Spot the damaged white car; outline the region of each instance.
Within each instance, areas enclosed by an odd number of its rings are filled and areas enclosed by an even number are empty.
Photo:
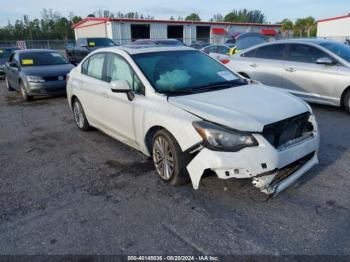
[[[160,178],[171,185],[180,185],[191,179],[194,190],[198,189],[203,173],[207,170],[212,170],[221,179],[235,179],[251,178],[254,185],[264,193],[274,196],[286,188],[318,163],[319,134],[317,124],[309,106],[299,98],[244,79],[220,63],[199,51],[185,47],[149,47],[131,46],[129,47],[115,47],[96,51],[83,60],[70,74],[67,86],[68,100],[78,127],[83,130],[87,130],[92,126],[152,157],[157,172]]]

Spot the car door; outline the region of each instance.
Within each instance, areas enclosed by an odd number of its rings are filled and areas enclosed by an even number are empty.
[[[327,53],[311,45],[294,43],[288,45],[286,59],[284,64],[283,79],[283,87],[306,98],[311,97],[323,100],[330,100],[335,94],[338,82],[338,68],[337,64],[331,65],[317,64],[317,59],[327,57],[334,61]]]
[[[139,108],[145,98],[144,96],[145,90],[143,85],[127,61],[120,55],[113,53],[107,53],[106,70],[106,81],[109,83],[103,87],[108,95],[104,97],[103,112],[107,124],[106,125],[109,131],[118,139],[129,145],[136,147],[137,143],[135,137],[136,132],[135,129],[135,116],[136,108]],[[133,96],[132,100],[126,93],[127,92],[117,93],[112,92],[110,82],[117,80],[126,80],[129,84],[132,90]]]
[[[18,52],[14,53],[10,56],[9,62],[7,65],[7,69],[6,74],[9,82],[12,87],[18,90],[19,88],[19,82],[20,64],[20,56]],[[12,63],[16,64],[14,65],[16,66],[11,66]]]
[[[90,123],[94,126],[103,128],[104,124],[106,120],[103,115],[102,108],[105,101],[104,97],[107,95],[104,87],[107,83],[103,81],[104,75],[104,69],[106,53],[98,53],[91,56],[83,62],[81,72],[75,79],[74,85],[76,88],[75,92],[77,96],[82,104],[85,113]]]
[[[283,63],[283,59],[286,46],[285,44],[270,44],[255,49],[245,53],[241,55],[237,62],[239,63],[243,63],[242,67],[242,71],[238,68],[235,68],[238,72],[243,72],[248,75],[252,79],[257,80],[261,82],[266,85],[277,87],[282,87],[282,75],[284,68]],[[234,58],[233,61],[234,64]]]

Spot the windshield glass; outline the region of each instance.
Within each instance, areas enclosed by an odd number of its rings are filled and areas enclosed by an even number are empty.
[[[350,62],[350,46],[347,46],[347,45],[335,42],[328,42],[326,43],[320,43],[321,46],[327,49],[340,57],[348,62]]]
[[[21,65],[24,66],[35,66],[52,65],[56,65],[65,64],[69,63],[67,61],[60,53],[56,52],[29,52],[27,53],[22,53],[20,56]]]
[[[112,39],[106,38],[90,38],[86,41],[88,41],[88,45],[89,47],[93,47],[98,46],[96,47],[101,47],[116,46],[116,43],[111,40]]]
[[[17,48],[1,48],[0,46],[0,58],[3,59],[8,59],[8,58],[13,51],[17,50]]]
[[[173,93],[185,93],[203,90],[210,91],[210,87],[213,90],[219,87],[223,87],[228,88],[234,86],[246,84],[238,76],[230,71],[224,66],[215,60],[203,53],[198,51],[167,51],[165,52],[157,52],[138,54],[132,56],[135,61],[153,86],[157,92],[170,94]]]

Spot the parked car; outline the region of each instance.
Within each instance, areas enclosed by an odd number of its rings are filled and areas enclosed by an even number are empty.
[[[10,55],[13,51],[18,50],[18,48],[14,47],[0,47],[0,78],[4,78],[5,76],[5,65]]]
[[[229,59],[235,52],[235,45],[225,44],[212,44],[201,49],[201,51],[205,52],[205,53],[214,58],[221,61],[225,59]]]
[[[260,84],[253,84],[202,52],[186,47],[128,47],[104,48],[91,54],[76,68],[71,72],[67,86],[68,101],[78,128],[85,131],[92,126],[152,157],[157,173],[161,179],[171,185],[179,185],[191,179],[194,189],[198,189],[202,175],[207,170],[213,170],[220,179],[239,178],[253,178],[253,184],[263,192],[273,196],[286,188],[318,162],[317,154],[319,142],[319,136],[316,121],[310,108],[304,101],[284,92],[277,91]]]
[[[245,77],[257,80],[267,85],[282,88],[306,100],[306,101],[337,106],[343,106],[350,113],[350,47],[341,43],[335,41],[322,39],[299,39],[297,40],[286,40],[265,44],[255,47],[235,56],[227,65],[238,72]]]
[[[6,62],[5,71],[6,76],[5,78],[7,87],[9,91],[15,90],[20,91],[22,98],[26,101],[32,100],[34,96],[62,95],[66,93],[66,76],[74,66],[68,63],[68,61],[58,52],[54,50],[44,49],[31,49],[26,50],[20,50],[16,51],[11,54],[7,63]]]
[[[170,46],[184,46],[184,44],[180,41],[176,39],[165,39],[161,40],[145,39],[138,39],[131,43],[134,45],[153,45]]]
[[[231,39],[226,40],[225,45],[229,46],[234,49],[234,50],[233,54],[241,52],[246,49],[257,45],[260,44],[267,42],[266,38],[262,35],[258,33],[250,32],[246,33],[237,33],[233,35]]]
[[[193,41],[189,46],[196,49],[201,49],[209,45],[210,44],[203,41]]]
[[[66,51],[67,59],[68,57],[69,62],[75,65],[79,63],[83,58],[91,52],[94,51],[99,48],[116,46],[119,44],[117,44],[112,40],[108,38],[78,38],[76,42],[75,47],[67,46]]]

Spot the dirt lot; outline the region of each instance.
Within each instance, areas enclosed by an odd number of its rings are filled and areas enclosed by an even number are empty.
[[[150,161],[139,153],[97,131],[85,133],[78,131],[74,123],[65,98],[40,99],[29,103],[22,102],[16,92],[9,93],[1,81],[0,86],[0,254],[179,254],[186,255],[195,253],[216,254],[328,254],[335,255],[350,254],[350,116],[338,109],[324,106],[313,106],[319,122],[322,138],[320,156],[321,163],[293,186],[273,200],[266,202],[266,197],[246,181],[229,180],[223,181],[210,176],[202,180],[200,190],[194,191],[190,185],[175,188],[167,186],[159,180]]]

